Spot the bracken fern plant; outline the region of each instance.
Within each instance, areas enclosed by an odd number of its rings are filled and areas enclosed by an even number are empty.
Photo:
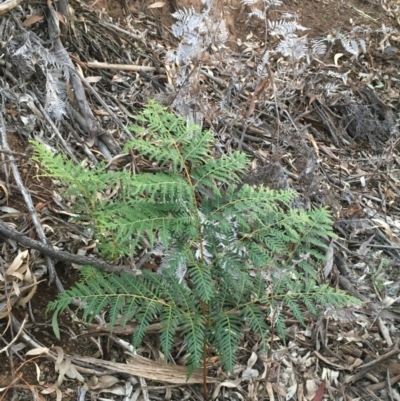
[[[145,238],[152,246],[162,250],[164,257],[158,272],[142,271],[140,275],[122,275],[104,274],[92,268],[83,269],[83,280],[49,304],[48,309],[55,312],[53,316],[54,329],[58,335],[57,316],[76,298],[80,298],[85,322],[106,310],[111,327],[117,322],[137,321],[137,327],[133,336],[133,344],[137,346],[142,342],[147,329],[152,322],[161,322],[160,339],[163,354],[170,355],[177,334],[186,342],[188,374],[204,363],[207,351],[216,353],[227,371],[233,371],[240,342],[246,328],[262,341],[268,336],[267,318],[274,315],[274,323],[283,338],[285,334],[284,317],[276,313],[286,304],[298,320],[304,324],[304,306],[312,313],[317,313],[320,306],[338,307],[354,300],[343,292],[318,284],[317,275],[318,263],[324,260],[327,239],[334,236],[329,212],[322,207],[308,211],[289,207],[297,194],[293,191],[273,191],[261,186],[255,188],[242,183],[240,177],[247,167],[247,156],[240,152],[217,156],[213,155],[213,135],[208,131],[203,131],[170,113],[158,104],[150,102],[137,119],[137,125],[132,128],[136,136],[125,148],[155,164],[159,172],[133,174],[129,171],[109,173],[103,165],[89,170],[65,160],[62,156],[54,156],[39,145],[35,145],[35,159],[41,164],[46,175],[56,178],[68,188],[67,194],[73,195],[80,218],[90,222],[97,236],[100,251],[108,258],[138,253],[141,239]],[[115,196],[104,196],[104,192],[111,187]]]

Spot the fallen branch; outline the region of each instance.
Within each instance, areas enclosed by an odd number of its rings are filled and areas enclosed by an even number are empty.
[[[62,251],[57,250],[51,246],[32,239],[21,234],[0,220],[0,236],[17,241],[18,243],[27,247],[35,249],[41,252],[47,256],[61,261],[83,265],[91,265],[103,271],[113,273],[122,273],[137,274],[137,270],[130,268],[127,266],[114,266],[102,260],[85,256],[77,255]]]

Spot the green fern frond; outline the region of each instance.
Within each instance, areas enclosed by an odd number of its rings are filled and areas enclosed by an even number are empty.
[[[284,343],[286,343],[286,335],[287,337],[286,330],[286,325],[285,316],[278,309],[277,316],[275,316],[275,320],[274,322],[277,333]]]
[[[79,272],[82,278],[81,282],[85,282],[91,279],[96,279],[97,277],[101,277],[102,275],[101,271],[91,266],[83,265]]]
[[[305,306],[308,311],[314,315],[318,315],[318,312],[316,308],[316,305],[313,299],[307,295],[303,295],[301,299]]]
[[[138,116],[138,120],[147,126],[147,131],[133,126],[134,131],[138,132],[142,135],[146,135],[146,140],[142,139],[131,139],[124,148],[138,151],[140,154],[149,156],[151,160],[158,162],[162,166],[171,163],[175,172],[182,172],[186,163],[203,163],[206,159],[210,159],[210,155],[208,149],[213,139],[211,133],[207,131],[200,132],[197,126],[188,124],[185,120],[178,118],[173,113],[168,113],[166,108],[161,107],[150,101],[148,107]]]
[[[143,139],[134,139],[129,141],[125,146],[124,151],[133,150],[144,156],[148,157],[150,161],[155,161],[160,167],[164,167],[166,164],[171,163],[173,167],[173,171],[177,172],[182,170],[184,166],[180,155],[176,147],[176,143],[172,137],[170,138],[164,138],[161,140],[157,138],[153,139],[149,138]]]
[[[135,347],[138,347],[141,343],[149,325],[157,318],[162,308],[162,306],[157,299],[150,299],[139,308],[135,316],[138,323],[137,327],[135,329],[133,337],[133,343]]]
[[[179,309],[172,307],[166,307],[161,311],[160,318],[161,328],[160,341],[163,353],[167,358],[170,353],[174,344],[174,337],[176,334],[178,327],[181,323],[181,318]]]
[[[266,317],[264,312],[260,310],[257,306],[253,305],[246,305],[241,311],[241,318],[248,326],[252,331],[254,333],[258,335],[263,339],[267,336],[268,332],[268,327],[266,323]]]
[[[246,170],[246,166],[248,162],[248,157],[244,154],[239,152],[229,156],[223,156],[218,159],[211,159],[207,160],[207,163],[201,164],[193,169],[191,173],[196,183],[195,188],[200,185],[210,189],[214,189],[217,194],[219,190],[215,182],[224,183],[234,183],[240,180],[238,172],[242,172]]]
[[[229,313],[221,313],[213,317],[214,325],[214,330],[211,336],[212,340],[212,344],[215,348],[221,360],[223,366],[226,371],[232,372],[236,362],[237,352],[242,335],[242,323],[237,315]]]
[[[212,282],[211,272],[209,268],[206,264],[198,262],[194,262],[192,266],[190,266],[189,273],[190,278],[193,282],[194,290],[195,295],[199,297],[202,301],[208,303],[212,300],[214,289]]]
[[[188,369],[188,376],[196,369],[201,366],[203,355],[206,330],[205,328],[204,317],[198,314],[183,314],[181,320],[181,322],[184,328],[181,334],[186,340],[187,348],[189,356],[187,361]]]
[[[251,295],[251,299],[257,302],[258,301],[265,297],[266,293],[266,281],[262,275],[262,274],[258,273],[253,277],[252,278]]]
[[[293,314],[297,321],[298,320],[304,327],[305,325],[304,319],[303,317],[303,313],[300,308],[298,301],[299,296],[297,295],[299,294],[288,294],[283,298],[283,302],[289,307]]]
[[[181,175],[170,173],[159,173],[155,174],[143,173],[125,180],[122,194],[124,199],[133,199],[138,196],[146,196],[146,199],[150,202],[156,202],[161,201],[165,203],[178,199],[191,199],[194,195],[194,190]]]

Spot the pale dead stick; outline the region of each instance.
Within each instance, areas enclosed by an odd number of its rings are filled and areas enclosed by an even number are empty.
[[[93,68],[108,69],[124,71],[154,71],[157,69],[154,67],[148,66],[144,66],[129,64],[112,64],[100,62],[87,62],[86,64],[88,68]]]
[[[372,17],[360,10],[353,6],[349,6],[352,8],[361,15],[367,19],[369,19],[373,21],[377,21],[379,20]]]
[[[5,14],[13,9],[19,5],[24,0],[8,0],[10,1],[6,1],[0,4],[0,15],[1,15]]]

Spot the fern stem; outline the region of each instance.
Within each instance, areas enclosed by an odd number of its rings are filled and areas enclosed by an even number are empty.
[[[203,395],[205,399],[206,401],[207,399],[207,349],[206,336],[204,336],[203,339]],[[202,314],[204,318],[205,318],[210,316],[207,316],[207,305],[203,300],[202,302]],[[209,319],[207,319],[206,323],[206,327],[208,327],[209,323]]]

